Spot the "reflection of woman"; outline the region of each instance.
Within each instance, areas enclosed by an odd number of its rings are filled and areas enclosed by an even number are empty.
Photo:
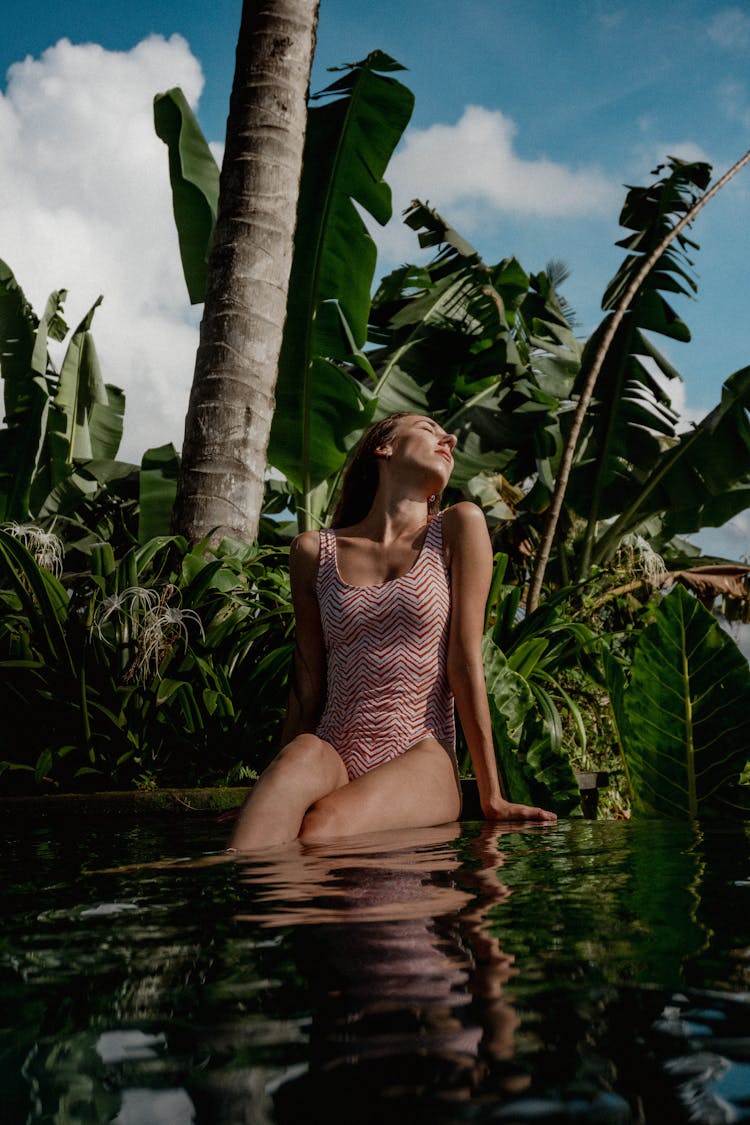
[[[280,848],[253,858],[242,870],[252,911],[237,918],[286,930],[284,961],[291,959],[305,996],[306,1044],[297,1072],[281,1080],[273,1096],[273,1119],[281,1125],[308,1120],[313,1105],[320,1120],[350,1123],[355,1105],[358,1122],[400,1121],[464,1121],[527,1091],[531,1081],[523,1051],[515,1041],[521,1018],[507,989],[517,970],[492,930],[500,927],[502,913],[498,908],[512,892],[499,879],[503,858],[498,846],[504,831],[517,831],[516,826],[485,825],[475,838],[465,837],[459,858],[460,825],[452,824],[352,838],[321,848]],[[460,1112],[470,1102],[476,1113]]]
[[[455,755],[454,698],[469,747],[484,815],[491,820],[555,820],[553,813],[508,802],[502,794],[496,770],[480,645],[492,564],[491,545],[481,510],[466,501],[439,512],[439,496],[451,476],[455,438],[426,416],[396,413],[371,426],[359,443],[345,477],[340,501],[330,530],[300,533],[291,547],[290,570],[297,636],[292,685],[280,752],[255,785],[241,811],[230,844],[241,850],[299,839],[312,842],[381,829],[430,826],[456,820],[461,809]]]

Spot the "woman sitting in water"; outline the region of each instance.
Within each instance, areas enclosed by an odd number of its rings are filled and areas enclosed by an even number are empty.
[[[554,813],[508,802],[502,794],[497,773],[481,653],[481,640],[492,569],[492,549],[482,509],[466,501],[440,512],[439,499],[452,471],[455,438],[426,416],[400,412],[373,424],[360,440],[347,471],[331,530],[301,532],[291,544],[290,576],[297,631],[292,684],[279,753],[256,782],[238,817],[230,842],[231,850],[247,850],[291,841],[316,842],[378,830],[439,825],[459,818],[461,801],[455,752],[454,699],[471,756],[483,814],[489,820],[555,821]]]

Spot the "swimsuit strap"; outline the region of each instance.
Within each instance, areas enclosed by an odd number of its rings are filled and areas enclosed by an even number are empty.
[[[426,548],[431,548],[439,553],[440,557],[444,561],[442,525],[442,511],[440,511],[430,520],[421,553],[424,554]]]
[[[321,574],[326,570],[330,569],[332,562],[335,569],[335,541],[334,532],[330,529],[324,528],[319,530],[320,542],[319,567],[319,574]]]

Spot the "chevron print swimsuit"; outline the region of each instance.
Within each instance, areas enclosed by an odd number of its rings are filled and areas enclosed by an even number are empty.
[[[455,759],[455,726],[453,700],[447,681],[447,650],[450,597],[449,575],[443,559],[441,514],[436,515],[430,523],[419,555],[413,567],[404,575],[377,585],[353,586],[343,581],[338,570],[335,532],[322,529],[317,591],[327,656],[327,697],[325,709],[316,733],[338,751],[352,779],[401,754],[427,736],[440,740]]]

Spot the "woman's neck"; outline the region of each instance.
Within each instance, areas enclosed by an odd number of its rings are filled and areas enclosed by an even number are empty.
[[[387,543],[412,535],[428,523],[428,510],[426,500],[406,497],[386,499],[377,495],[375,501],[366,518],[357,526],[361,534],[376,541]]]

